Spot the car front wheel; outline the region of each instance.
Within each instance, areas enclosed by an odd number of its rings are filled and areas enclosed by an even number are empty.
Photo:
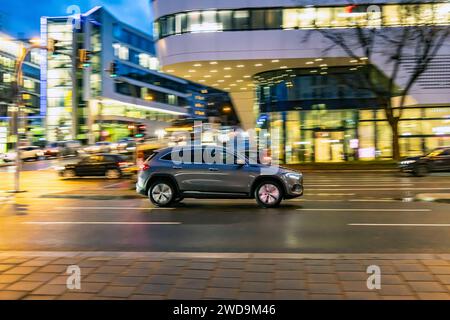
[[[119,179],[121,176],[121,172],[119,170],[115,169],[108,169],[105,174],[106,178],[111,179]]]
[[[65,169],[63,172],[62,176],[65,178],[72,178],[76,177],[76,172],[72,169]]]
[[[427,175],[428,175],[429,171],[427,166],[425,165],[418,165],[414,170],[414,175],[418,177],[423,177]]]
[[[171,183],[164,181],[157,181],[151,184],[149,189],[148,194],[150,200],[155,206],[162,207],[168,206],[175,201],[175,191]]]
[[[280,204],[283,195],[280,187],[277,183],[273,182],[261,182],[257,187],[255,191],[255,198],[259,206],[266,208],[271,208],[276,207]]]

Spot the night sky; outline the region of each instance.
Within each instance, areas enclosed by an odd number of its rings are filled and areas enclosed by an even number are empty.
[[[0,0],[1,4],[0,9],[0,30],[9,34],[14,37],[17,37],[19,33],[23,33],[25,37],[39,36],[39,24],[41,16],[58,16],[67,15],[66,11],[72,5],[78,5],[83,13],[98,5],[103,6],[117,18],[147,33],[151,33],[151,19],[150,0]]]

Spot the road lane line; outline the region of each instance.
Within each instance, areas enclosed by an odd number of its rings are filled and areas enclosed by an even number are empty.
[[[388,184],[380,184],[376,183],[368,184],[309,184],[305,183],[305,187],[369,187],[374,186],[389,187],[400,186],[404,187],[413,186],[413,184],[411,183],[400,183],[396,184],[392,183]]]
[[[35,225],[180,225],[182,222],[124,222],[116,221],[118,222],[98,221],[31,221],[27,222],[22,222],[22,224]]]
[[[151,207],[147,208],[133,207],[98,207],[95,206],[91,207],[56,207],[57,210],[173,210],[176,208],[165,208]]]
[[[400,200],[390,199],[293,199],[287,201],[300,202],[400,202]]]
[[[450,188],[415,188],[402,187],[398,188],[338,188],[340,189],[332,188],[311,188],[308,190],[321,191],[403,191],[424,190],[450,190]]]
[[[353,196],[357,194],[353,193],[310,193],[305,190],[305,194],[310,196],[314,195],[315,196]]]
[[[386,224],[368,223],[350,223],[349,226],[381,226],[381,227],[385,226],[398,227],[450,227],[450,224],[418,224],[420,223],[414,224]]]
[[[386,212],[429,212],[432,210],[430,209],[410,209],[382,208],[359,208],[361,209],[353,208],[346,209],[340,208],[299,208],[298,211],[344,211],[367,212],[381,212],[379,211]]]

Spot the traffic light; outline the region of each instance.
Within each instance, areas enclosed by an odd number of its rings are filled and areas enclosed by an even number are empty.
[[[115,62],[111,62],[109,68],[109,70],[107,70],[112,78],[116,78],[117,76],[117,63]]]
[[[139,125],[137,128],[137,134],[134,136],[137,138],[141,138],[145,137],[146,132],[147,128],[146,125]]]
[[[78,53],[78,57],[79,63],[78,68],[81,69],[89,67],[91,62],[92,52],[88,50],[84,49],[79,49]]]

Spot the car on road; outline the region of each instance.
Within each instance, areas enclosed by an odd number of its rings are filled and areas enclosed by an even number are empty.
[[[124,156],[116,154],[97,154],[84,157],[78,162],[73,164],[69,164],[61,168],[57,168],[61,177],[68,178],[91,176],[101,176],[110,179],[118,179],[122,177],[136,173],[135,167],[134,163],[130,161]]]
[[[93,145],[84,148],[84,152],[89,153],[87,154],[103,153],[107,153],[111,152],[114,148],[114,146],[111,142],[101,141],[99,142],[98,142]]]
[[[44,152],[44,156],[47,158],[63,157],[70,156],[77,156],[81,147],[81,143],[78,141],[60,141],[56,142],[53,142],[47,145]]]
[[[44,152],[40,147],[36,146],[20,146],[19,149],[20,155],[20,159],[24,161],[34,160],[35,161],[44,156]],[[2,160],[5,162],[12,162],[16,160],[16,151],[12,151],[2,155]]]
[[[410,173],[416,176],[422,177],[426,175],[431,172],[446,171],[450,171],[450,147],[440,147],[433,150],[425,155],[416,157],[408,157],[401,160],[399,164],[399,167],[402,172]]]
[[[213,146],[204,146],[194,147],[188,146],[186,147],[171,147],[155,151],[141,166],[136,186],[136,190],[139,194],[146,195],[154,205],[161,207],[169,206],[186,198],[254,198],[260,207],[269,208],[278,206],[283,199],[291,199],[303,195],[303,177],[302,173],[284,168],[257,163],[251,163],[248,158],[225,148]]]

